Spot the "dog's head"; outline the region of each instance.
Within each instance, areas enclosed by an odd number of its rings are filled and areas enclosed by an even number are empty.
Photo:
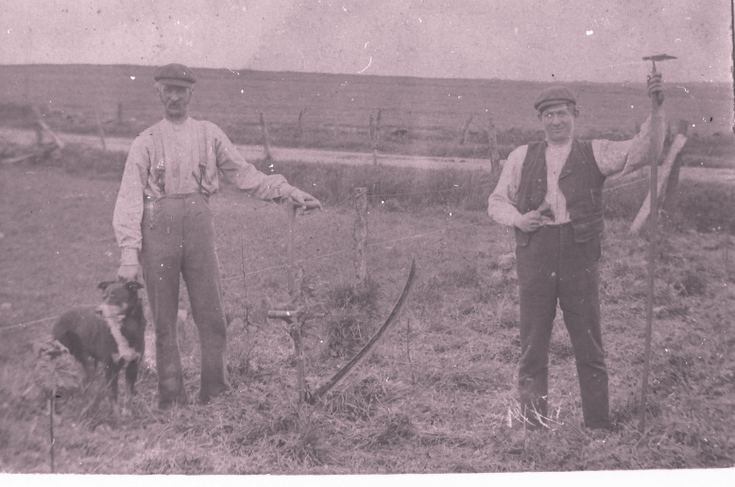
[[[125,315],[138,304],[138,290],[144,287],[143,285],[135,281],[126,282],[108,281],[99,283],[98,288],[103,291],[103,302],[97,307],[96,312],[98,315],[106,317],[117,317]]]

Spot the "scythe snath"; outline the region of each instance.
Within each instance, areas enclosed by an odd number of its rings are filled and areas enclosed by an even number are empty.
[[[415,276],[415,258],[412,261],[406,283],[400,296],[392,311],[384,323],[364,347],[328,381],[316,390],[313,394],[309,392],[305,379],[304,360],[302,345],[302,328],[307,318],[307,306],[300,297],[301,291],[296,286],[294,276],[294,224],[296,209],[294,205],[289,205],[288,245],[287,249],[289,290],[291,297],[291,302],[277,309],[267,310],[267,317],[271,319],[280,319],[290,326],[289,333],[293,339],[296,359],[297,377],[298,403],[306,402],[313,405],[341,382],[359,365],[370,355],[395,319],[401,310],[407,298]]]
[[[651,349],[654,293],[656,249],[658,224],[658,197],[657,192],[659,149],[658,133],[655,127],[656,119],[661,116],[661,105],[663,100],[661,94],[651,95],[651,136],[649,148],[650,170],[650,211],[648,224],[649,228],[648,274],[647,285],[647,311],[645,333],[644,356],[644,364],[641,388],[641,400],[639,416],[639,430],[642,435],[645,430],[645,413],[647,406],[647,394]],[[657,55],[644,57],[643,61],[652,61],[652,74],[657,74],[656,61],[663,61],[677,58],[666,54]]]

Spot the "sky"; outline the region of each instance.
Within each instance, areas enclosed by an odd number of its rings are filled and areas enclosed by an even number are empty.
[[[0,64],[125,64],[158,65],[176,61],[194,67],[453,78],[615,82],[642,80],[651,67],[641,57],[665,53],[679,58],[659,65],[668,81],[732,82],[731,0],[446,0],[25,0],[0,0]]]

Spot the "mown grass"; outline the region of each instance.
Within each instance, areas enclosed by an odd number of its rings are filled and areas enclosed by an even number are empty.
[[[315,408],[296,404],[293,345],[283,324],[264,319],[268,303],[286,301],[286,210],[247,198],[228,187],[212,200],[229,324],[228,370],[233,391],[212,405],[157,411],[154,348],[149,325],[146,364],[139,382],[139,396],[128,416],[113,417],[99,380],[83,391],[68,355],[52,365],[36,356],[33,344],[46,339],[53,317],[70,305],[96,303],[95,283],[114,276],[118,256],[110,222],[120,172],[119,157],[68,147],[56,167],[36,166],[4,167],[0,185],[2,242],[4,282],[0,283],[0,334],[0,472],[49,472],[49,420],[46,400],[55,369],[61,383],[55,427],[55,471],[71,473],[250,474],[334,474],[556,471],[731,467],[735,459],[733,405],[735,401],[735,347],[731,318],[735,301],[731,235],[670,229],[663,235],[659,252],[651,376],[646,432],[637,432],[645,312],[646,240],[628,236],[628,219],[609,220],[600,267],[604,335],[611,376],[612,411],[620,431],[602,436],[583,429],[572,349],[561,320],[555,326],[551,350],[551,432],[525,432],[517,421],[515,378],[519,350],[517,284],[514,270],[505,264],[513,249],[512,234],[492,223],[477,205],[493,188],[491,179],[475,196],[453,185],[474,183],[470,175],[432,177],[417,171],[276,164],[293,182],[327,201],[326,212],[297,218],[295,259],[315,283],[322,316],[307,323],[305,340],[307,379],[312,389],[331,376],[384,319],[402,288],[411,258],[416,258],[420,271],[405,311],[373,356],[349,380]],[[351,189],[359,183],[371,187],[369,269],[373,283],[366,291],[354,288]],[[192,398],[197,394],[199,353],[195,326],[188,317],[179,322],[186,388]],[[330,171],[346,171],[326,185]],[[180,308],[189,309],[184,292]]]

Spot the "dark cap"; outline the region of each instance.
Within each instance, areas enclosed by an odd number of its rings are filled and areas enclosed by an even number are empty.
[[[534,107],[537,111],[542,112],[546,108],[552,105],[567,103],[572,103],[576,104],[576,100],[575,97],[571,91],[565,87],[561,86],[551,86],[541,91],[534,102]]]
[[[154,74],[154,80],[166,85],[173,85],[186,87],[190,87],[197,81],[192,71],[187,67],[181,64],[173,63],[158,68]]]

